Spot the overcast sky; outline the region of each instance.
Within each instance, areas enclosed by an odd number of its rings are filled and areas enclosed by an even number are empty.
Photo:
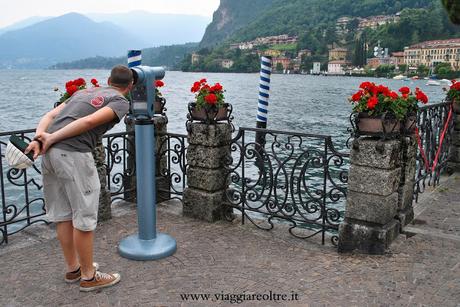
[[[187,14],[209,16],[219,7],[220,0],[121,0],[76,0],[72,1],[64,0],[0,0],[0,28],[32,16],[58,16],[69,12],[88,13],[111,13],[126,12],[136,10],[143,10],[155,13],[168,13]]]

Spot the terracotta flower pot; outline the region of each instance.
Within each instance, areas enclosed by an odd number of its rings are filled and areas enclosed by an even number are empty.
[[[356,120],[356,124],[357,132],[361,135],[370,135],[372,136],[386,134],[396,134],[400,133],[401,125],[400,121],[395,118],[387,116],[370,116],[369,114],[361,112],[363,113],[358,113]]]

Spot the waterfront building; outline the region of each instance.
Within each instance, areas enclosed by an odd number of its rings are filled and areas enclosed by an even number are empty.
[[[344,75],[346,67],[350,65],[350,62],[343,60],[332,60],[334,61],[329,61],[328,66],[328,75]]]
[[[440,63],[450,63],[452,68],[456,70],[460,70],[460,37],[455,39],[437,40],[427,41],[412,45],[404,48],[404,63],[408,65],[410,69],[414,69],[420,65],[424,65],[428,67],[433,67]]]
[[[402,64],[404,64],[404,52],[395,52],[390,56],[382,57],[378,57],[368,58],[367,61],[367,66],[373,69],[377,68],[381,65],[393,65],[397,67]]]
[[[234,62],[233,60],[229,59],[223,59],[221,62],[221,66],[224,68],[229,69],[233,66]]]
[[[345,48],[335,48],[330,50],[329,51],[329,61],[345,61],[346,59],[348,50]]]
[[[290,59],[286,57],[276,57],[272,59],[272,64],[275,69],[280,62],[284,70],[289,70],[291,67],[291,59]]]
[[[313,65],[313,69],[309,72],[314,75],[319,75],[321,72],[321,63],[319,62],[314,62]]]
[[[198,64],[200,60],[201,56],[200,55],[196,53],[192,53],[191,57],[191,61],[192,65]]]

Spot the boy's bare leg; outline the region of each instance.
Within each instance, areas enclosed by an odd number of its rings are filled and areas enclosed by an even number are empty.
[[[93,243],[94,231],[82,231],[75,228],[73,232],[74,238],[74,244],[80,261],[82,277],[84,279],[92,279],[94,275],[95,270],[93,264]]]
[[[70,272],[74,271],[78,269],[80,265],[78,260],[76,250],[74,245],[73,232],[74,229],[71,221],[65,221],[63,222],[58,222],[56,226],[57,230],[57,236],[62,248],[65,260],[67,267],[67,271]]]

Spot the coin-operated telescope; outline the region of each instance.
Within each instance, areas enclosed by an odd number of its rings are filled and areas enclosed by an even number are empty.
[[[155,80],[161,80],[165,75],[164,69],[160,67],[139,66],[131,67],[133,72],[134,80],[134,86],[131,95],[131,113],[134,118],[135,130],[137,199],[138,233],[125,238],[120,242],[118,250],[121,256],[133,260],[151,260],[160,259],[172,255],[176,250],[176,243],[175,239],[166,234],[156,232],[156,207],[155,162],[156,160],[154,146],[155,142],[154,123],[153,118],[154,112],[155,90]]]
[[[163,67],[136,66],[131,68],[133,72],[134,82],[134,86],[131,95],[132,100],[131,107],[131,114],[136,118],[152,118],[154,114],[155,90],[155,80],[159,80],[163,79],[165,75],[165,71]]]

